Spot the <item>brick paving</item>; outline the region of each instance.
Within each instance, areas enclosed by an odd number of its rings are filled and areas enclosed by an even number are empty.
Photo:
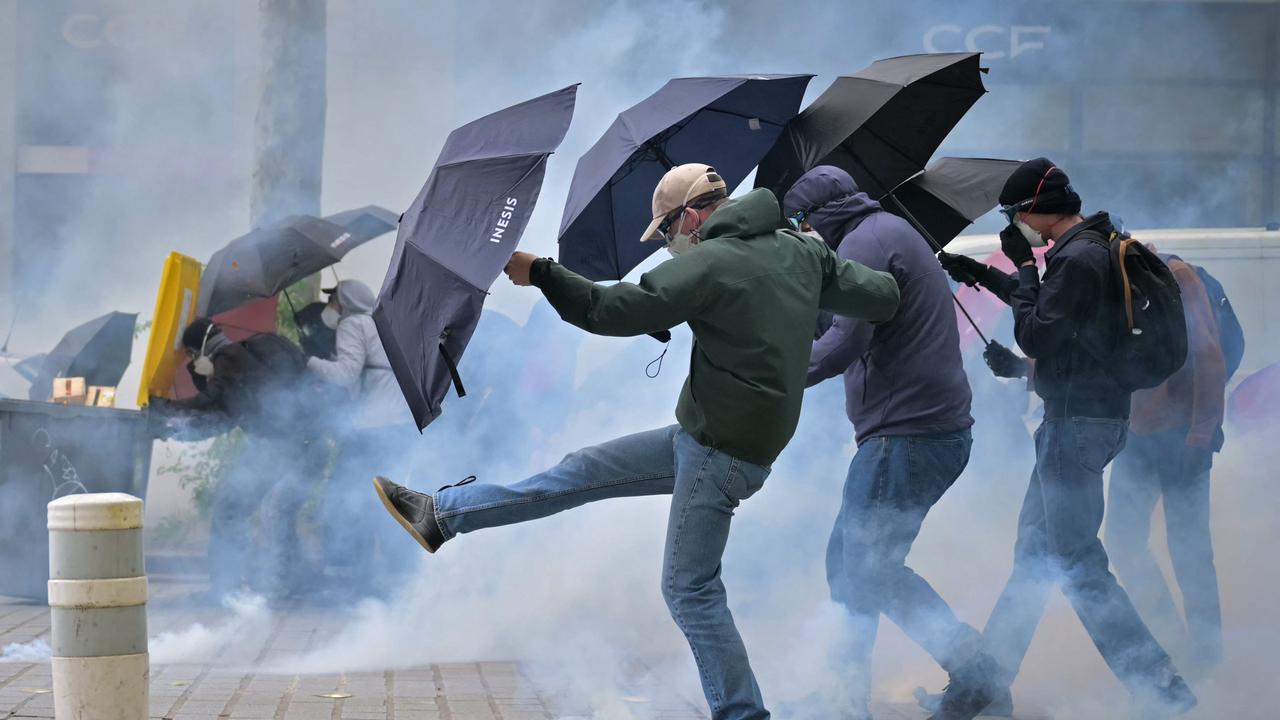
[[[591,707],[576,706],[552,691],[534,686],[521,663],[509,661],[453,663],[383,671],[304,675],[272,674],[233,667],[278,667],[271,662],[304,652],[342,627],[334,612],[300,609],[273,613],[269,631],[234,648],[238,658],[257,658],[251,662],[194,664],[154,664],[151,670],[150,717],[159,720],[498,720],[586,719],[599,716]],[[49,663],[0,662],[0,720],[54,717]],[[0,647],[49,638],[49,613],[46,607],[0,596]],[[661,688],[637,686],[625,689],[624,701],[633,717],[656,720],[706,719],[705,709],[664,693]],[[155,599],[157,594],[189,592],[191,588],[154,582],[148,621],[151,636],[184,629],[196,621],[213,627],[226,616],[222,610],[178,611]],[[876,720],[922,720],[924,715],[909,705],[875,706]]]

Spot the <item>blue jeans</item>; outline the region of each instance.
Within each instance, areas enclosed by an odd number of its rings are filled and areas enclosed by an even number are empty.
[[[1110,572],[1107,554],[1098,536],[1103,517],[1103,470],[1125,445],[1127,421],[1078,417],[1045,419],[1035,433],[1036,463],[1020,515],[1013,572],[984,629],[984,640],[1006,673],[997,680],[1003,685],[1011,684],[1030,644],[1054,581],[1058,582],[1106,663],[1131,692],[1143,692],[1166,680],[1173,667],[1167,654],[1153,637],[1127,595]]]
[[[701,445],[675,425],[630,435],[572,453],[551,469],[509,486],[478,483],[446,489],[435,496],[436,518],[445,537],[544,517],[593,501],[613,498],[672,494],[662,572],[662,594],[675,621],[687,638],[700,673],[703,689],[714,720],[761,720],[769,718],[740,637],[729,610],[720,570],[734,508],[761,488],[770,470]]]
[[[1192,659],[1202,670],[1218,665],[1223,650],[1220,600],[1210,532],[1210,479],[1212,452],[1188,453],[1185,442],[1186,428],[1145,435],[1129,432],[1126,449],[1117,458],[1110,482],[1106,520],[1105,543],[1120,579],[1149,623],[1159,632],[1165,630],[1177,636],[1190,635]],[[1150,520],[1157,501],[1163,501],[1169,553],[1185,606],[1186,624],[1184,628],[1165,579],[1149,549]]]
[[[904,563],[930,509],[954,483],[967,465],[972,441],[969,429],[956,432],[924,435],[869,438],[860,445],[850,465],[841,506],[827,549],[826,568],[832,599],[844,605],[852,616],[853,644],[848,660],[855,672],[856,702],[865,709],[870,693],[871,659],[881,612],[887,616],[949,672],[971,658],[981,639],[976,629],[959,621],[936,590]]]

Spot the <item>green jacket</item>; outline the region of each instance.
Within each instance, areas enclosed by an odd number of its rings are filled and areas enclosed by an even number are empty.
[[[704,239],[693,248],[644,274],[638,284],[598,285],[552,262],[535,270],[535,283],[564,320],[596,335],[633,336],[665,330],[687,322],[695,338],[689,372],[676,408],[677,421],[698,443],[759,465],[770,466],[793,435],[799,416],[813,338],[820,310],[872,321],[888,321],[898,308],[899,292],[893,276],[838,257],[823,241],[787,230],[776,197],[766,189],[758,189],[715,210],[702,227]]]

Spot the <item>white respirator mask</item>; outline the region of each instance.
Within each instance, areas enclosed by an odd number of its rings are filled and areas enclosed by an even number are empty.
[[[336,330],[338,326],[341,316],[340,312],[336,310],[331,306],[326,306],[321,313],[321,320],[324,325],[331,330]]]
[[[1017,228],[1032,247],[1047,247],[1047,242],[1039,232],[1021,220],[1015,219],[1012,224]]]
[[[214,375],[214,365],[212,360],[209,356],[205,354],[208,339],[214,327],[212,322],[207,328],[201,343],[199,354],[193,363],[193,371],[197,374],[206,377]]]

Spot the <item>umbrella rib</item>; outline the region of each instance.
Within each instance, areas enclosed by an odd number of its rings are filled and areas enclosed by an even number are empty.
[[[553,154],[553,151],[541,152],[517,153],[503,155],[461,158],[450,162],[437,165],[435,169],[448,168],[473,162],[488,160],[514,158],[521,158]]]

